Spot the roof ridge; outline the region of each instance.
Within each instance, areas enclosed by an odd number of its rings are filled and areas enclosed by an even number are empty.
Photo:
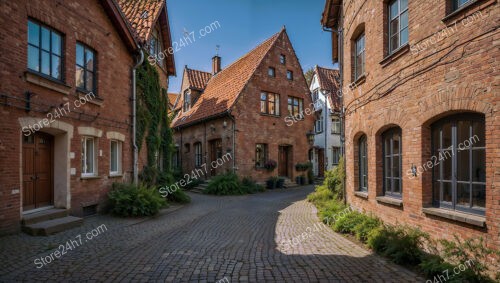
[[[188,68],[187,65],[185,66],[186,70],[188,70],[200,72],[206,73],[212,75],[212,73],[210,72],[200,70]]]
[[[339,71],[339,69],[336,69],[323,67],[317,65],[315,66],[319,69],[329,70],[334,71]]]

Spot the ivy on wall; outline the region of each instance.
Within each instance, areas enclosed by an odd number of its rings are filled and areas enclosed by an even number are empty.
[[[136,130],[139,153],[143,150],[147,150],[147,163],[143,168],[140,174],[141,181],[149,185],[161,185],[172,179],[171,157],[174,149],[173,142],[173,134],[170,126],[171,118],[168,114],[168,100],[166,90],[161,88],[159,75],[156,69],[145,61],[137,70],[137,123]],[[142,148],[145,139],[146,148]]]

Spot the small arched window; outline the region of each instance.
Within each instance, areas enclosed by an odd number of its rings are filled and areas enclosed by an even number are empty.
[[[384,195],[398,198],[402,197],[402,159],[402,149],[401,128],[398,127],[387,130],[382,136],[383,140],[383,180]]]
[[[367,166],[368,168],[367,147],[367,140],[366,135],[363,135],[359,140],[358,144],[359,168],[359,186],[358,190],[363,192],[367,192],[368,190],[368,171]]]

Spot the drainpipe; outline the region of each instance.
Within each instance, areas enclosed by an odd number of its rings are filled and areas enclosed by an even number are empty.
[[[236,173],[236,143],[235,139],[236,127],[236,122],[235,118],[231,115],[231,111],[229,109],[228,114],[229,117],[232,121],[233,141],[232,159],[233,161],[233,173]]]
[[[341,129],[341,135],[340,139],[341,143],[341,155],[344,160],[344,179],[342,183],[342,186],[344,198],[344,204],[347,204],[347,199],[345,181],[346,181],[345,177],[346,173],[347,161],[345,157],[345,111],[343,99],[344,94],[343,91],[343,28],[337,29],[330,29],[323,26],[323,31],[334,32],[338,34],[338,54],[339,72],[340,80],[339,85],[341,92],[340,99],[341,111],[340,115]],[[343,20],[342,16],[343,14],[342,5],[339,5],[340,9],[339,14],[340,15],[339,22],[339,26],[343,26],[342,22]]]
[[[138,149],[136,137],[137,126],[136,123],[136,69],[143,63],[144,59],[144,53],[141,47],[139,50],[139,59],[134,67],[133,66],[132,73],[132,126],[133,132],[132,136],[133,142],[133,149],[134,153],[133,160],[133,181],[136,186],[138,183]]]

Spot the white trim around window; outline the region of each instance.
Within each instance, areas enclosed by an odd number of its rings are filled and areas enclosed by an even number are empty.
[[[81,177],[93,177],[97,176],[97,138],[89,136],[82,137],[81,165]]]
[[[109,158],[110,162],[110,170],[109,174],[113,176],[120,175],[122,174],[122,142],[118,140],[111,140],[110,143],[110,154]]]

